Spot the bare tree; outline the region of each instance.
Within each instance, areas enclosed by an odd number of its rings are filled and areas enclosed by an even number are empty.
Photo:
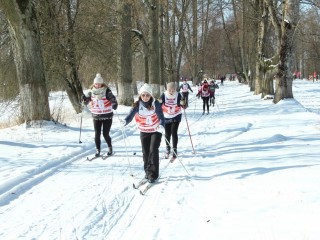
[[[276,103],[285,98],[293,98],[292,85],[293,76],[292,71],[292,60],[293,62],[292,52],[294,41],[294,34],[297,24],[299,16],[299,0],[284,0],[283,5],[282,11],[283,17],[281,23],[281,44],[280,49],[279,60],[278,71],[276,75],[276,90],[275,94],[274,103]]]
[[[131,45],[132,31],[132,3],[129,1],[124,1],[120,3],[122,4],[121,11],[121,42],[120,65],[120,77],[118,80],[118,99],[119,103],[127,106],[131,105],[133,100],[132,81],[132,49]]]
[[[227,38],[228,48],[229,48],[232,60],[234,71],[235,72],[236,72],[237,74],[238,70],[236,62],[236,56],[233,45],[232,44],[231,37],[229,31],[227,30],[224,11],[224,1],[220,0],[219,1],[219,7],[220,9],[222,21],[224,31],[225,29],[226,40]]]
[[[160,9],[159,0],[152,0],[151,2],[150,0],[149,11],[149,20],[150,24],[149,39],[149,54],[150,52],[149,59],[150,64],[149,77],[149,82],[151,85],[153,89],[153,93],[154,97],[160,97],[160,64],[159,37],[159,15]]]
[[[268,11],[267,6],[264,1],[265,0],[256,0],[256,7],[255,5],[256,12],[256,16],[258,20],[257,48],[256,50],[255,81],[255,94],[260,94],[262,91],[262,83],[265,72],[262,70],[264,69],[265,53],[266,32],[268,20]]]
[[[42,43],[47,51],[45,55],[45,59],[48,64],[48,69],[46,70],[54,70],[54,72],[60,80],[59,83],[67,93],[70,101],[73,107],[77,113],[81,111],[80,99],[83,94],[82,84],[81,83],[79,73],[79,63],[77,50],[76,35],[76,22],[80,1],[76,1],[72,3],[68,0],[61,0],[57,1],[47,1],[39,4],[39,11],[43,11],[47,13],[47,15],[42,15],[42,20],[46,23],[42,25],[45,34],[42,38]],[[51,72],[46,71],[50,76]],[[53,64],[53,69],[49,64]],[[46,16],[52,16],[49,18]]]
[[[17,75],[19,83],[20,94],[21,114],[22,120],[27,122],[35,120],[50,120],[50,113],[48,101],[48,93],[46,85],[44,68],[42,54],[42,50],[40,42],[40,35],[37,18],[33,1],[29,0],[22,1],[14,0],[1,0],[0,5],[5,13],[9,23],[9,31],[13,46]]]
[[[179,4],[174,0],[170,4],[168,0],[167,1],[166,15],[165,36],[165,46],[166,52],[165,56],[166,56],[165,60],[167,73],[169,82],[178,82],[180,77],[180,73],[181,63],[186,43],[184,32],[186,27],[187,12],[189,5],[190,1],[183,1]]]
[[[9,34],[8,26],[8,22],[3,12],[0,10],[0,101],[5,100],[14,100],[19,93],[18,82],[16,74],[16,70],[13,55],[12,46]]]
[[[199,69],[198,62],[198,9],[197,11],[198,4],[198,0],[192,0],[192,44],[191,52],[192,60],[192,64],[193,84],[195,84],[199,81],[201,81],[201,79],[198,79],[198,73]]]

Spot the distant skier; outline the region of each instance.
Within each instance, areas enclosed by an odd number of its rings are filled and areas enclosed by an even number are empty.
[[[188,101],[189,89],[192,93],[193,91],[190,86],[187,82],[187,81],[185,78],[183,82],[180,86],[179,88],[179,92],[181,89],[182,93],[182,96],[185,102],[185,108],[189,107],[188,106]]]
[[[207,105],[207,114],[209,114],[209,100],[211,92],[208,84],[207,80],[204,80],[203,84],[201,86],[198,91],[197,95],[195,96],[200,97],[201,97],[203,101],[203,114],[205,114],[205,109]]]
[[[210,100],[209,98],[210,105],[211,107],[211,103],[213,107],[215,103],[215,89],[219,89],[218,83],[217,85],[215,82],[215,80],[211,80],[210,83],[209,87],[211,92],[210,95]]]
[[[224,84],[225,76],[222,75],[220,79],[221,83],[221,86],[225,85]]]

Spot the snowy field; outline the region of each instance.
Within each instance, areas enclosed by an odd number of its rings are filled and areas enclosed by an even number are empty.
[[[320,84],[296,79],[293,84],[294,99],[284,100],[275,105],[271,100],[262,100],[249,91],[248,86],[233,82],[227,82],[217,90],[216,106],[210,109],[210,114],[202,116],[202,102],[193,93],[190,97],[191,103],[184,116],[179,129],[178,159],[172,163],[162,158],[160,162],[160,181],[143,196],[131,186],[144,176],[139,133],[133,122],[123,130],[119,121],[129,112],[129,107],[120,106],[115,114],[111,131],[115,155],[105,160],[97,159],[90,162],[85,159],[95,152],[93,126],[90,114],[83,113],[81,137],[79,131],[81,115],[74,115],[67,98],[61,101],[61,93],[50,95],[50,107],[62,103],[65,126],[48,122],[32,128],[21,125],[0,130],[0,240],[26,239],[41,240],[61,239],[68,240],[93,239],[130,240],[316,240],[320,238]],[[163,136],[161,149],[161,157],[165,151],[165,142]],[[191,135],[193,147],[190,140],[187,121]],[[105,142],[102,147],[107,151]]]

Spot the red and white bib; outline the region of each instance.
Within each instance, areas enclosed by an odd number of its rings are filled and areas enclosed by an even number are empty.
[[[178,115],[181,114],[181,107],[177,105],[178,97],[178,93],[175,93],[174,97],[166,93],[164,94],[165,98],[165,101],[163,105],[162,106],[163,113],[165,118],[173,118]]]
[[[101,97],[103,98],[99,99],[93,95],[92,94],[91,101],[92,99],[91,106],[91,112],[94,114],[104,114],[111,113],[112,111],[112,102],[106,99],[106,97]]]
[[[156,132],[160,124],[160,122],[154,108],[149,110],[145,107],[143,105],[141,101],[139,103],[139,109],[138,113],[135,114],[135,120],[138,126],[138,129],[142,132]]]
[[[203,97],[209,97],[210,95],[209,87],[207,86],[206,90],[204,90],[204,86],[202,86],[201,95]]]

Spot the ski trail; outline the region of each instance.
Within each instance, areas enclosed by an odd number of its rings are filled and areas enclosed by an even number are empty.
[[[55,174],[59,170],[64,168],[80,158],[87,156],[89,151],[84,152],[79,154],[72,157],[68,156],[64,156],[58,161],[50,162],[36,169],[31,170],[29,174],[21,175],[1,185],[0,190],[0,206],[6,205],[11,201],[17,198],[22,194],[26,192],[35,185],[36,185],[42,182],[46,179]]]
[[[122,218],[119,216],[117,223],[107,237],[110,239],[150,239],[154,238],[157,234],[153,232],[148,231],[148,226],[140,227],[139,223],[143,222],[147,225],[150,223],[153,227],[158,215],[161,216],[154,211],[157,209],[158,202],[161,198],[161,194],[165,194],[167,185],[170,180],[170,169],[173,167],[169,160],[166,159],[166,162],[160,166],[160,173],[159,182],[149,190],[145,196],[141,196],[138,190],[132,189],[135,195],[130,202],[130,209],[128,208],[126,213],[126,218]],[[143,187],[139,188],[143,190]],[[154,228],[150,226],[150,229]]]
[[[46,163],[46,164],[35,169],[30,170],[27,174],[20,175],[8,181],[0,186],[0,206],[6,205],[23,194],[36,185],[44,181],[51,176],[58,172],[67,167],[74,162],[82,161],[86,161],[86,157],[90,154],[93,154],[93,150],[89,150],[88,147],[85,150],[77,151],[65,156],[61,155],[61,159]],[[118,128],[114,128],[110,134],[114,145],[120,142],[124,143],[123,142],[123,132]],[[127,137],[133,136],[136,131],[135,128],[126,128],[125,133]],[[92,144],[88,144],[89,147],[92,146],[91,149],[94,149],[94,142],[90,143]],[[104,141],[102,141],[104,146]]]

